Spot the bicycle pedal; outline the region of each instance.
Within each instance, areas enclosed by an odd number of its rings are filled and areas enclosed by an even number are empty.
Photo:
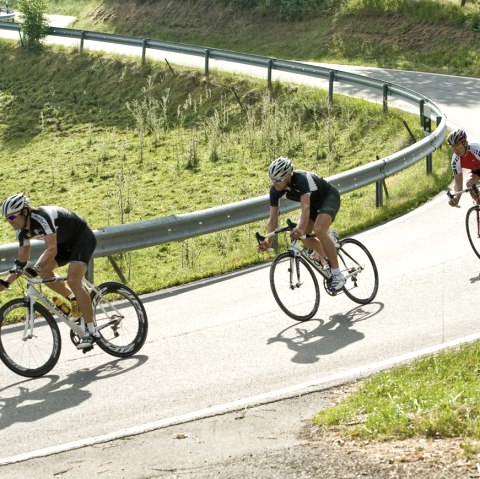
[[[93,346],[88,346],[90,347],[84,348],[82,350],[83,354],[87,353],[89,351],[93,350]]]

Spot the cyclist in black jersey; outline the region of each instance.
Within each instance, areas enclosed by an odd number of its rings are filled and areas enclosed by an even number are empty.
[[[48,287],[57,293],[72,301],[78,302],[78,307],[86,323],[85,337],[77,346],[80,349],[90,346],[94,340],[100,336],[95,327],[91,298],[81,282],[87,270],[88,265],[96,246],[96,237],[84,219],[70,210],[57,206],[44,206],[36,208],[32,208],[27,197],[22,193],[7,198],[2,205],[2,214],[16,231],[17,238],[19,242],[19,249],[13,272],[8,276],[7,280],[0,280],[0,291],[5,289],[21,275],[25,273],[33,277],[39,275],[43,278],[53,277],[55,268],[68,264],[67,281],[69,288],[63,283],[47,283]],[[29,242],[33,239],[43,239],[46,248],[32,267],[26,265],[30,259],[31,246]],[[71,315],[80,316],[79,312],[75,314],[74,307]]]
[[[307,248],[313,248],[318,254],[318,258],[322,263],[326,256],[332,269],[332,280],[330,289],[335,292],[341,290],[345,283],[345,278],[339,268],[335,244],[328,234],[328,230],[333,222],[340,207],[340,195],[337,189],[322,178],[311,172],[294,170],[291,161],[285,157],[279,157],[271,163],[268,173],[272,182],[270,189],[270,215],[267,226],[267,232],[272,232],[278,227],[279,207],[279,201],[282,196],[301,203],[301,214],[296,228],[292,230],[292,236],[301,239]],[[259,243],[259,249],[265,251],[269,249],[273,240],[273,235]],[[307,233],[315,232],[316,238],[301,238]]]

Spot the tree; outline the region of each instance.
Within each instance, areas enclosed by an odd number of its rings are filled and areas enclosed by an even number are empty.
[[[42,47],[42,40],[47,36],[49,27],[45,15],[48,5],[48,0],[19,0],[18,5],[22,18],[22,32],[25,47],[30,50],[40,50]]]

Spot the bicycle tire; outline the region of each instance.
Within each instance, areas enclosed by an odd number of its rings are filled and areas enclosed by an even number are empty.
[[[0,309],[0,359],[12,372],[25,377],[34,378],[42,376],[51,371],[58,361],[61,350],[61,335],[57,324],[52,314],[42,305],[34,302],[34,311],[35,315],[33,335],[25,340],[24,336],[25,322],[30,304],[22,298],[16,298],[4,304]]]
[[[480,258],[480,206],[476,205],[469,208],[466,215],[466,225],[467,235],[471,246],[476,256]]]
[[[348,277],[345,285],[343,288],[345,295],[353,301],[360,304],[368,304],[376,297],[379,285],[378,272],[374,259],[366,247],[359,241],[353,238],[345,238],[339,242],[340,245],[337,251],[339,266],[342,273],[347,276],[352,275]],[[357,270],[359,273],[351,275]]]
[[[310,319],[317,313],[320,302],[320,289],[316,275],[312,268],[305,259],[300,256],[294,256],[293,253],[287,251],[279,254],[272,263],[270,270],[270,284],[273,295],[279,307],[290,317],[298,321],[305,321]],[[301,283],[291,285],[290,274],[293,267],[294,280],[298,278],[297,273],[299,272]]]
[[[97,288],[100,293],[92,292],[92,302],[97,329],[102,337],[95,342],[102,350],[115,357],[127,357],[131,356],[140,350],[146,341],[148,330],[148,318],[144,307],[140,299],[135,292],[122,283],[114,282],[101,283]]]

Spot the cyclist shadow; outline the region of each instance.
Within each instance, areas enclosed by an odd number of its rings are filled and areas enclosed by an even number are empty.
[[[125,359],[117,359],[106,363],[93,369],[81,369],[74,372],[62,379],[56,375],[47,375],[34,380],[27,379],[8,386],[0,390],[1,395],[0,399],[0,431],[14,424],[33,422],[58,412],[73,408],[90,398],[93,394],[84,388],[96,381],[114,377],[141,366],[149,357],[141,355]],[[18,394],[6,397],[2,394],[6,391],[13,388],[19,388]],[[38,382],[46,379],[48,383],[34,390]],[[126,360],[130,366],[125,368]],[[136,360],[132,365],[131,360]],[[27,386],[32,385],[31,390]]]
[[[279,342],[285,343],[289,349],[295,352],[292,361],[296,363],[305,364],[317,362],[320,356],[328,355],[364,338],[364,334],[354,329],[352,326],[357,323],[368,319],[379,313],[384,307],[383,303],[374,302],[367,305],[358,306],[343,314],[336,314],[331,316],[329,321],[317,320],[313,320],[303,323],[306,327],[301,327],[296,323],[282,330],[274,337],[268,339],[267,344],[271,344]],[[372,311],[371,305],[375,307],[375,311]],[[313,324],[318,323],[316,327]]]

